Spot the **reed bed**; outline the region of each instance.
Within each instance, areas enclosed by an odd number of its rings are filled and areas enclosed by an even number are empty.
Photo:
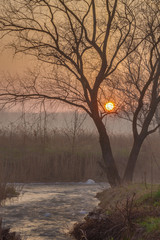
[[[31,132],[25,132],[21,129],[17,132],[12,130],[12,132],[0,131],[0,170],[5,182],[42,182],[85,181],[90,178],[99,181],[106,181],[106,176],[101,167],[100,161],[103,164],[98,138],[96,134],[85,131],[81,131],[74,139],[72,134],[61,131],[45,131],[45,134],[39,134],[35,131]],[[145,141],[138,160],[134,177],[135,181],[143,182],[147,181],[151,182],[160,182],[160,147],[159,149],[160,136],[156,134]],[[114,155],[121,175],[123,174],[132,143],[132,137],[127,135],[111,135],[111,141]]]

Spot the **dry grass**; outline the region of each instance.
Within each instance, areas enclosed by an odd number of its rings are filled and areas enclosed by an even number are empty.
[[[0,182],[0,207],[5,204],[6,199],[18,196],[19,194],[16,190],[16,189],[13,184],[8,184],[4,182],[4,178],[2,182],[1,180]],[[10,230],[9,228],[5,228],[2,224],[2,219],[0,219],[0,240],[21,240],[21,237],[17,234],[14,232],[10,232]],[[2,181],[2,176],[1,174],[1,179]]]
[[[99,179],[103,179],[102,171],[99,167],[98,162],[101,158],[100,149],[99,149],[97,137],[91,134],[87,134],[79,136],[76,140],[75,146],[73,151],[71,144],[68,139],[64,134],[58,132],[50,135],[45,138],[45,142],[43,137],[31,135],[29,134],[24,137],[22,133],[17,134],[12,132],[12,136],[8,135],[0,135],[0,163],[3,174],[7,181],[8,182],[23,182],[56,181],[85,181],[90,178],[98,180]]]
[[[128,199],[132,198],[133,195],[135,195],[135,200],[144,198],[142,197],[145,196],[152,196],[154,192],[158,191],[160,188],[160,186],[157,184],[152,185],[150,184],[144,185],[146,184],[133,184],[129,185],[125,185],[118,187],[111,188],[107,189],[102,192],[98,193],[96,197],[98,198],[100,202],[99,206],[104,209],[114,209],[118,203],[118,202],[122,203]]]
[[[69,181],[85,181],[90,178],[98,181],[102,181],[106,180],[106,176],[100,166],[98,161],[102,161],[101,152],[98,141],[98,137],[94,134],[81,132],[76,138],[73,147],[72,137],[59,131],[54,131],[49,133],[44,136],[29,132],[24,134],[25,133],[21,130],[17,132],[12,129],[12,132],[6,132],[1,129],[0,140],[0,165],[1,173],[6,182],[36,182]],[[147,140],[143,145],[137,164],[135,174],[135,181],[140,182],[160,182],[160,177],[159,173],[160,169],[160,161],[159,157],[160,155],[159,142],[160,138],[157,134],[151,137],[150,144]],[[132,143],[132,138],[129,136],[124,136],[118,135],[116,136],[111,136],[111,141],[114,155],[121,175],[123,175],[126,163]]]
[[[17,190],[16,189],[13,184],[9,184],[8,186],[8,184],[3,182],[4,183],[0,183],[0,205],[6,202],[4,201],[7,199],[9,199],[13,197],[17,197],[19,194]]]

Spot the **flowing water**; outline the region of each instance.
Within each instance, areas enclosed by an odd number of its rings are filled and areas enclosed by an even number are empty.
[[[11,227],[11,230],[19,232],[24,239],[31,240],[70,240],[71,238],[68,234],[69,229],[71,228],[76,221],[82,220],[87,213],[97,206],[98,201],[95,197],[96,193],[109,186],[106,184],[80,184],[72,183],[68,184],[64,183],[65,184],[26,184],[23,188],[19,197],[13,199],[5,204],[5,206],[0,209],[0,214],[3,219],[3,225],[6,227]]]

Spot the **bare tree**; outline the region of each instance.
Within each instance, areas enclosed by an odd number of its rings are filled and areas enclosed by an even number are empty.
[[[160,125],[160,104],[159,104],[156,110],[155,115],[156,124]],[[159,129],[159,136],[160,134],[160,127]]]
[[[144,12],[144,8],[142,12],[143,19],[146,23],[144,28],[143,23],[141,31],[148,33],[149,32],[151,33],[149,37],[136,49],[132,55],[128,57],[124,63],[123,74],[121,74],[121,78],[119,81],[118,91],[118,95],[123,98],[124,110],[125,111],[121,112],[122,116],[132,122],[133,140],[133,145],[129,157],[125,171],[124,176],[124,181],[128,182],[132,181],[135,167],[140,150],[143,143],[147,136],[155,132],[160,126],[160,122],[158,120],[154,125],[157,114],[160,101],[160,44],[160,5],[155,0],[155,2],[146,6],[145,10]]]
[[[107,114],[104,109],[104,105],[106,101],[105,96],[108,95],[108,101],[110,96],[107,87],[111,77],[124,60],[137,49],[137,48],[150,34],[140,30],[137,20],[143,9],[145,2],[140,3],[136,0],[101,0],[97,1],[93,0],[10,0],[1,0],[0,15],[0,29],[2,37],[10,36],[11,41],[10,45],[15,49],[15,54],[20,53],[32,55],[42,62],[49,65],[51,70],[50,75],[46,69],[45,77],[32,76],[30,80],[22,81],[18,83],[17,79],[13,82],[8,79],[8,83],[1,87],[1,98],[5,103],[19,101],[23,101],[27,99],[32,99],[36,100],[47,99],[50,101],[60,101],[82,109],[87,112],[94,122],[99,134],[99,139],[106,171],[109,183],[113,186],[121,183],[121,181],[113,156],[109,138],[102,118]]]

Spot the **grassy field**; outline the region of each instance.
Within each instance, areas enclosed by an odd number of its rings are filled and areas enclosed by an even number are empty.
[[[85,181],[90,178],[91,178],[97,181],[104,181],[106,177],[99,163],[102,160],[100,148],[97,135],[86,131],[82,130],[75,135],[70,131],[46,131],[39,134],[35,130],[32,132],[23,131],[22,129],[12,129],[12,131],[6,131],[1,128],[0,135],[0,160],[1,178],[6,182],[41,182],[64,181]],[[160,147],[159,149],[160,136],[157,134],[147,139],[142,148],[137,164],[135,174],[135,181],[142,182],[148,181],[151,182],[160,182]],[[122,175],[124,170],[132,143],[132,139],[130,136],[112,135],[111,140],[114,155],[121,175]]]

